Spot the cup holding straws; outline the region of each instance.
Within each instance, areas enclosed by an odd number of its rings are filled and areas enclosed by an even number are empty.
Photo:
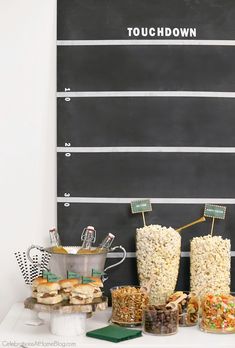
[[[14,253],[21,273],[24,281],[27,287],[27,294],[29,294],[28,298],[29,297],[33,296],[37,282],[40,281],[44,270],[47,270],[50,258],[50,255],[46,252],[42,253],[40,261],[39,259],[39,255],[33,255],[33,263],[30,263],[27,258],[26,252],[21,252],[19,251]],[[25,325],[36,326],[44,324],[44,321],[39,317],[38,313],[30,310],[28,312],[30,316]],[[41,265],[39,268],[39,264]]]

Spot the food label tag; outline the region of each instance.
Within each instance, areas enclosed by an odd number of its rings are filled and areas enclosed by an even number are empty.
[[[132,214],[140,213],[150,211],[152,211],[152,208],[151,203],[149,199],[144,199],[146,200],[142,200],[132,201],[131,204],[131,208]]]
[[[50,274],[49,274],[47,278],[48,282],[56,282],[60,280],[62,278],[60,277],[59,277],[56,275],[52,273]]]
[[[43,271],[42,275],[43,277],[43,279],[47,279],[48,276],[54,274],[49,271]]]
[[[82,277],[82,284],[88,284],[92,282],[94,282],[94,280],[93,280],[88,277]]]
[[[100,277],[104,275],[106,274],[103,272],[98,271],[94,269],[92,269],[92,276],[96,277]]]
[[[73,278],[78,279],[82,278],[80,277],[82,276],[74,272],[71,272],[67,271],[67,279],[75,279]]]
[[[215,205],[211,204],[207,204],[205,205],[204,216],[219,219],[225,219],[226,209],[226,207],[222,206]]]

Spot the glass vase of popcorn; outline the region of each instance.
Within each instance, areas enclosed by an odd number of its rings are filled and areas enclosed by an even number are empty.
[[[176,230],[170,227],[169,228],[158,225],[149,225],[142,228],[138,228],[136,234],[136,243],[137,265],[140,284],[143,286],[152,279],[150,290],[150,304],[161,304],[158,297],[162,295],[169,296],[174,292],[178,276],[181,248],[181,236]],[[162,305],[164,302],[162,299]]]
[[[208,235],[206,236],[193,238],[190,244],[190,284],[191,291],[200,297],[204,296],[208,293],[229,295],[230,291],[231,277],[231,243],[229,239],[224,239],[220,236],[214,236]]]

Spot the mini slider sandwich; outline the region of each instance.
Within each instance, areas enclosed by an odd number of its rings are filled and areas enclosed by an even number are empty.
[[[102,292],[100,288],[103,288],[103,283],[99,277],[89,277],[92,281],[92,282],[88,284],[94,287],[94,292],[93,296],[94,298],[98,298],[102,296]]]
[[[62,297],[60,293],[59,295],[59,291],[61,288],[59,284],[60,283],[54,282],[47,282],[49,283],[41,284],[37,287],[37,302],[39,303],[46,304],[50,304],[50,305],[62,302]]]
[[[79,284],[79,281],[80,280],[72,278],[74,279],[68,279],[60,280],[59,283],[61,287],[60,293],[62,296],[63,300],[69,300],[72,290],[75,285]]]
[[[47,283],[47,279],[46,279],[42,277],[38,277],[34,279],[32,283],[32,296],[33,298],[37,298],[37,288],[40,284],[44,284]]]
[[[78,304],[85,304],[90,303],[93,301],[94,287],[89,284],[78,284],[73,287],[70,299],[70,303],[75,305]]]

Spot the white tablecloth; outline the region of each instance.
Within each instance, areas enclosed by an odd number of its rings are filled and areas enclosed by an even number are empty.
[[[0,325],[0,347],[18,347],[21,345],[28,348],[33,347],[81,347],[91,347],[102,348],[115,346],[120,347],[146,348],[150,347],[159,348],[228,348],[232,347],[235,348],[235,334],[225,335],[208,334],[200,331],[197,327],[185,328],[179,328],[179,332],[175,335],[158,337],[160,336],[143,335],[143,337],[119,343],[113,343],[106,341],[84,337],[61,337],[52,335],[49,330],[48,318],[48,314],[39,314],[46,320],[46,324],[38,327],[24,325],[30,313],[24,308],[22,303],[15,303],[12,307],[7,315]],[[92,318],[87,320],[87,331],[102,327],[108,325],[108,320],[110,316],[110,309],[105,311],[96,313]]]

